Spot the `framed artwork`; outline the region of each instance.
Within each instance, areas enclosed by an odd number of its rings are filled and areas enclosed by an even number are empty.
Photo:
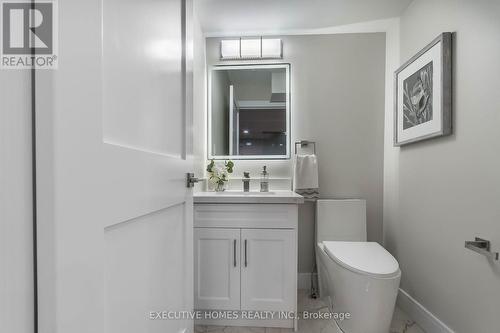
[[[422,50],[403,65],[395,73],[395,85],[394,146],[400,146],[436,137],[452,134],[452,36],[451,32],[444,32]]]

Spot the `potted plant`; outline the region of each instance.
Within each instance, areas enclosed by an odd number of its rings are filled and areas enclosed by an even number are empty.
[[[208,174],[209,180],[215,187],[215,192],[221,192],[225,190],[225,185],[229,179],[229,174],[233,173],[234,164],[231,160],[226,161],[222,164],[223,163],[217,163],[212,159],[208,165],[206,170]]]

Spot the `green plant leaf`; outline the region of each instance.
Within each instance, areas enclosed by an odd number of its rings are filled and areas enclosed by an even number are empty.
[[[207,172],[212,172],[213,170],[213,168],[215,164],[214,159],[213,158],[210,163],[208,165],[206,169]]]
[[[229,161],[225,162],[226,170],[227,168],[228,173],[233,173],[234,165],[234,164],[231,160],[227,160]]]

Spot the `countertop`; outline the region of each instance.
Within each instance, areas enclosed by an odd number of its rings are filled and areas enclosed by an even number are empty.
[[[253,204],[258,203],[281,204],[300,204],[304,202],[304,198],[295,192],[279,190],[281,191],[260,192],[252,191],[253,192],[234,191],[212,192],[195,192],[193,196],[194,202],[195,203],[249,203]]]

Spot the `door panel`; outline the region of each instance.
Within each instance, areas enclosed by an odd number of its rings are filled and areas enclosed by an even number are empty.
[[[102,58],[104,141],[110,143],[180,157],[183,153],[183,146],[178,144],[184,142],[183,114],[166,112],[166,107],[180,110],[183,106],[182,89],[183,80],[182,71],[182,34],[181,1],[172,1],[103,0],[103,54]]]
[[[194,234],[195,286],[195,308],[202,310],[238,310],[240,307],[240,229],[195,228]]]
[[[282,311],[291,311],[295,309],[296,261],[295,233],[293,230],[243,229],[241,233],[242,249],[241,304],[241,310]]]
[[[185,246],[184,241],[186,234],[191,234],[184,223],[176,223],[184,220],[185,209],[184,205],[177,205],[172,207],[105,228],[105,245],[106,259],[105,292],[106,297],[105,312],[106,332],[140,332],[144,330],[144,321],[151,311],[162,311],[172,309],[180,309],[184,307],[182,295],[191,288],[190,280],[185,277],[190,273],[185,271],[182,255],[171,249],[181,249]],[[176,320],[153,322],[148,332],[182,332],[184,322]],[[169,308],[164,309],[167,299]]]
[[[190,37],[185,26],[190,24],[191,1],[177,0],[84,0],[59,0],[59,69],[52,71],[36,70],[36,97],[38,149],[39,247],[40,333],[81,333],[192,332],[192,321],[149,320],[148,311],[188,311],[193,309],[192,250],[192,191],[185,188],[185,174],[192,170],[190,96],[191,57],[184,51]],[[148,50],[166,41],[172,42],[165,50],[174,50],[168,54],[159,52],[156,59]],[[143,32],[131,31],[140,23]]]

